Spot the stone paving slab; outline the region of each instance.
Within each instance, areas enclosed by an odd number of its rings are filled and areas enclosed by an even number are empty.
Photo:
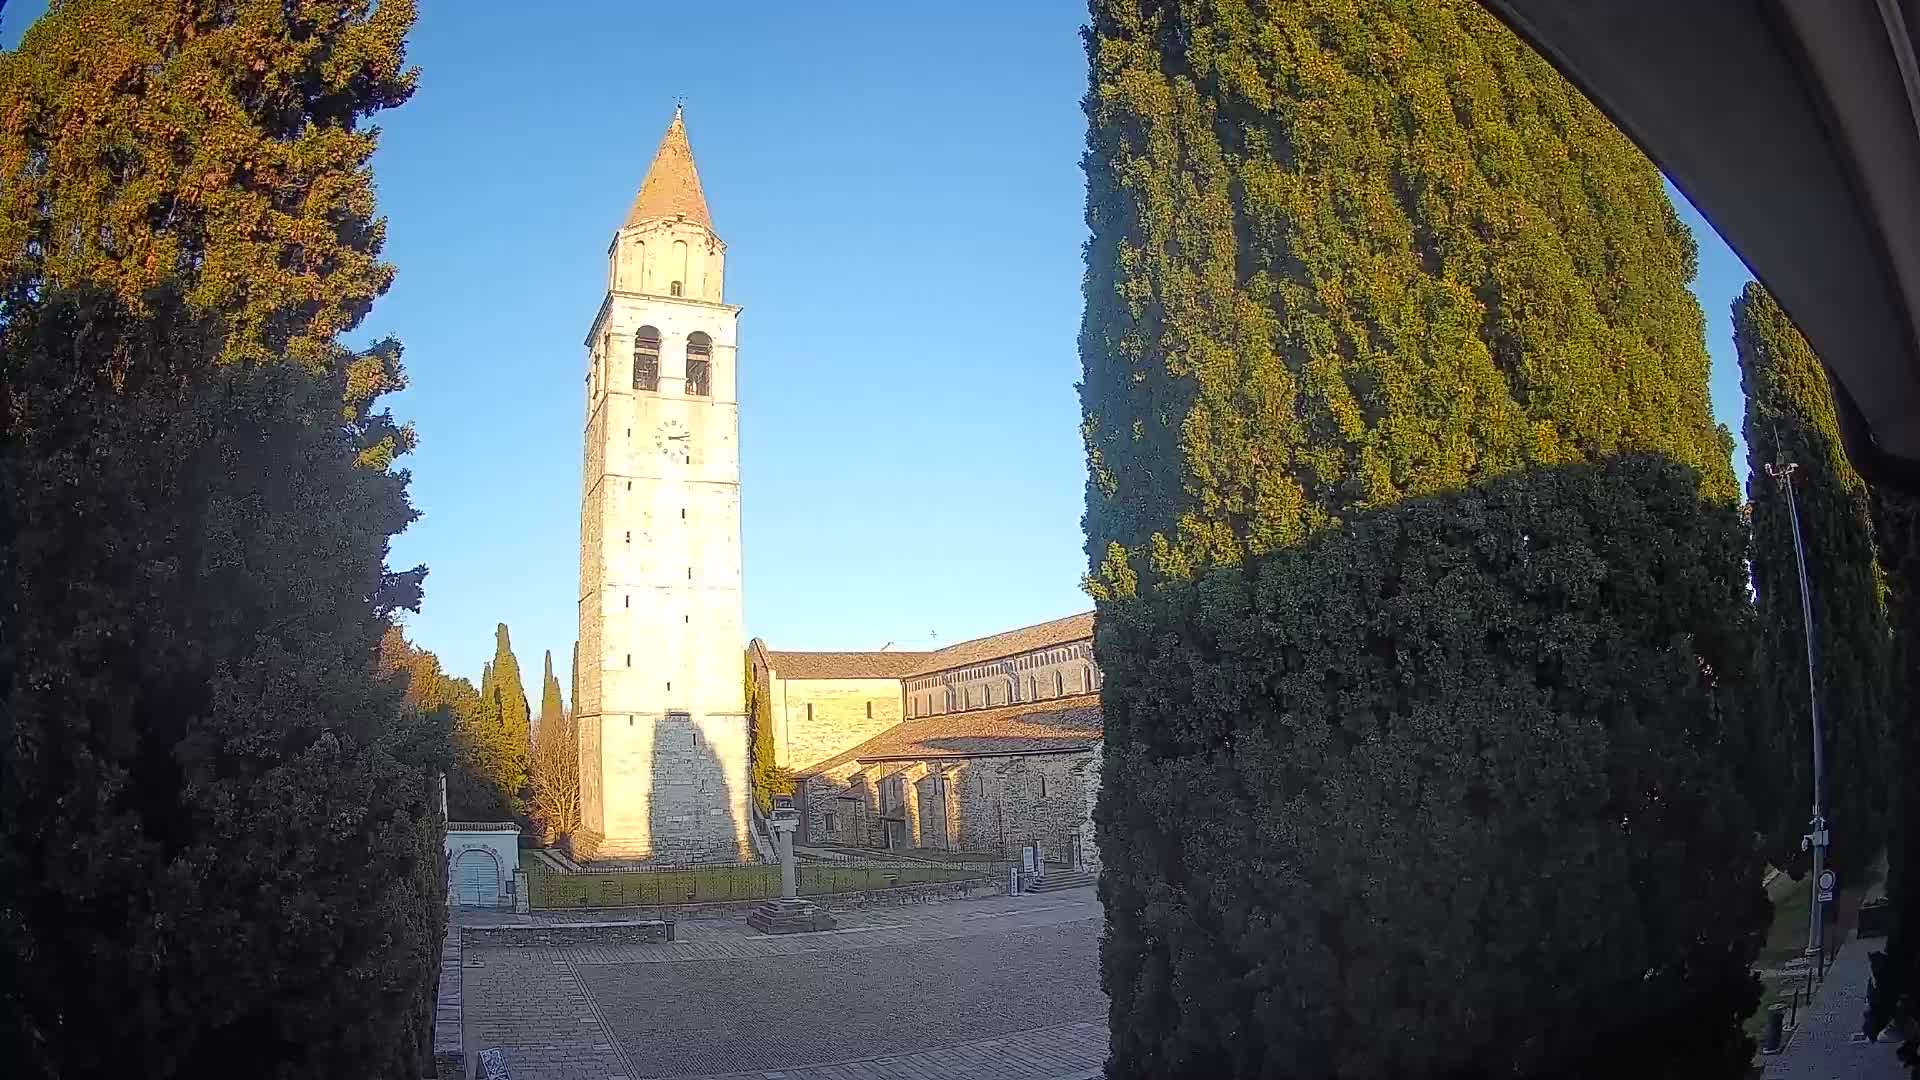
[[[1803,1008],[1800,1019],[1786,1050],[1780,1055],[1763,1058],[1765,1080],[1909,1080],[1894,1054],[1897,1043],[1885,1040],[1875,1043],[1854,1040],[1861,1030],[1865,1008],[1870,953],[1885,948],[1885,939],[1849,942],[1842,946],[1812,1004]]]
[[[621,1080],[698,1075],[806,1080],[1024,1080],[1095,1077],[1105,1056],[1104,1000],[1096,979],[1100,908],[1091,889],[1049,895],[947,903],[860,913],[862,925],[825,933],[767,937],[724,919],[681,923],[676,943],[517,948],[467,946],[462,963],[467,1059],[484,1046],[504,1048],[516,1080]]]
[[[614,943],[568,947],[565,954],[573,963],[588,965],[737,960],[877,948],[906,947],[919,943],[985,935],[1099,919],[1102,913],[1096,901],[1074,898],[1010,909],[977,911],[960,910],[914,917],[814,933],[773,936],[729,929],[696,937],[698,929],[690,929],[675,942],[651,944]]]
[[[976,1075],[997,1075],[998,1060],[979,1044],[1042,1028],[1100,1019],[1107,1007],[1098,986],[1097,925],[1083,922],[916,943],[900,949],[863,949],[687,964],[620,964],[577,967],[581,984],[598,1005],[614,1038],[632,1063],[634,1078],[777,1071],[823,1062],[866,1062],[879,1057],[941,1052],[957,1056]],[[884,1076],[870,1063],[844,1065],[847,1077]]]
[[[803,1067],[709,1075],[686,1080],[842,1080],[878,1078],[893,1080],[1091,1080],[1100,1075],[1107,1051],[1107,1027],[1104,1020],[1072,1023],[918,1053],[879,1056]]]

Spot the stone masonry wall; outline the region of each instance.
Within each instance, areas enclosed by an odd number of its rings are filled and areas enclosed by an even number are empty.
[[[890,679],[782,679],[776,671],[771,682],[770,710],[777,763],[791,769],[804,769],[862,743],[902,720],[900,682]]]
[[[1089,832],[1089,767],[1096,759],[1091,751],[970,759],[947,786],[952,799],[951,815],[954,846],[962,850],[990,852],[1013,858],[1025,844],[1039,842],[1050,861],[1069,862],[1076,842],[1084,845]]]
[[[1023,845],[1038,842],[1051,862],[1069,863],[1077,843],[1083,862],[1097,867],[1097,851],[1093,848],[1091,811],[1098,786],[1101,746],[1072,752],[905,762],[877,762],[863,768],[854,763],[808,778],[805,801],[808,835],[825,842],[825,813],[833,811],[837,828],[833,842],[885,848],[884,819],[889,816],[904,818],[908,845],[916,848],[990,853],[1013,859]],[[904,805],[883,812],[879,799],[891,784],[903,789]],[[858,802],[837,797],[847,791],[859,795]]]

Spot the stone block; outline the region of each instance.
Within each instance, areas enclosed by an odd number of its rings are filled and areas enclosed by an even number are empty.
[[[830,914],[811,901],[797,898],[782,898],[768,901],[748,914],[746,921],[751,928],[766,934],[784,934],[814,932],[835,929],[838,924]]]

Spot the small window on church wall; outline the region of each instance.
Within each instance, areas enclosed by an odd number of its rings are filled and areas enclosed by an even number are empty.
[[[825,831],[831,834],[837,832],[836,825],[836,815],[832,812],[826,812],[824,815],[824,825]]]
[[[1037,696],[1037,689],[1035,677],[1030,674],[1027,678],[1027,696],[1028,700],[1034,700]]]
[[[659,375],[660,333],[654,326],[643,326],[636,332],[634,348],[633,375],[633,389],[655,392],[658,388]]]
[[[632,664],[631,659],[631,654],[626,654],[625,657],[626,666],[631,668]]]
[[[866,717],[869,719],[873,718],[873,701],[866,701]]]
[[[686,392],[692,396],[711,396],[711,339],[705,333],[697,331],[689,336],[686,348],[687,363]]]
[[[1055,671],[1055,685],[1054,692],[1056,697],[1064,695],[1064,677],[1062,672]]]
[[[1042,799],[1046,798],[1048,793],[1047,788],[1047,781],[1044,774],[1039,777],[1039,794]]]

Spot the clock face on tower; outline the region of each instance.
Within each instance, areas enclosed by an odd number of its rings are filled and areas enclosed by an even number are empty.
[[[668,419],[659,425],[656,432],[656,445],[663,458],[672,463],[685,465],[689,459],[689,432],[679,421]]]

